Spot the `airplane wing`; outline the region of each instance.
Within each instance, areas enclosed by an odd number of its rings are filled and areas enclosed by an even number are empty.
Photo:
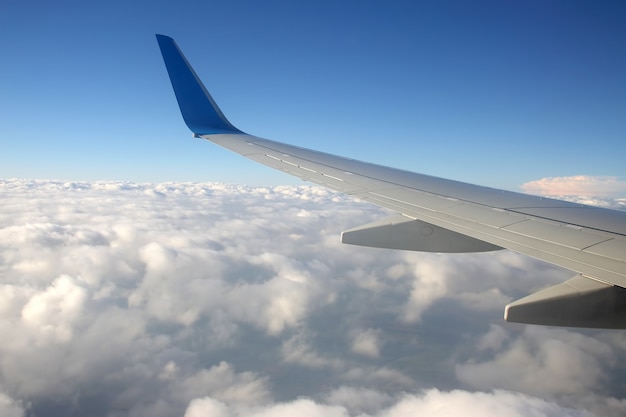
[[[560,326],[604,328],[626,328],[626,212],[617,211],[474,185],[359,161],[253,136],[238,130],[227,120],[174,41],[169,36],[157,35],[158,42],[184,120],[195,136],[208,140],[267,166],[395,211],[399,215],[343,232],[340,239],[345,243],[384,248],[437,252],[473,252],[497,250],[507,248],[572,270],[576,275],[569,280],[516,301],[505,307],[505,319],[512,322]]]

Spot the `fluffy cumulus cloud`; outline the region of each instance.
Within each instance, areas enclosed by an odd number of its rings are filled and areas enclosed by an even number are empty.
[[[374,414],[359,413],[359,417],[396,417],[413,416],[450,417],[471,415],[513,417],[534,416],[538,417],[577,416],[584,417],[591,416],[589,412],[566,409],[540,399],[502,391],[490,393],[474,393],[458,390],[443,392],[436,389],[431,389],[419,394],[400,396],[395,404]],[[346,406],[334,406],[302,399],[257,408],[230,406],[209,397],[192,401],[186,412],[184,417],[274,417],[293,416],[322,417],[348,417],[352,415]]]
[[[626,194],[626,181],[610,176],[596,176],[576,175],[578,176],[560,177],[549,177],[524,183],[521,187],[523,191],[532,194],[551,196],[575,196],[598,197],[624,197]]]
[[[571,273],[511,252],[451,255],[414,253],[340,245],[338,236],[343,230],[389,215],[385,210],[315,187],[281,187],[259,188],[209,183],[136,184],[132,183],[0,180],[0,416],[287,416],[291,415],[385,417],[408,415],[561,416],[626,415],[626,395],[623,384],[626,337],[621,332],[557,329],[507,324],[501,318],[506,302],[567,278]]]

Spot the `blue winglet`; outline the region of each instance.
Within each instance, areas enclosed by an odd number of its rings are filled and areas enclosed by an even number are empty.
[[[184,121],[192,132],[198,135],[205,135],[231,133],[242,133],[229,122],[223,114],[205,87],[172,38],[157,34],[157,39]]]

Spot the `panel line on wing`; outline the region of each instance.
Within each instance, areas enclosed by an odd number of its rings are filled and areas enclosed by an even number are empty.
[[[336,180],[342,182],[344,182],[344,180],[340,178],[336,177],[333,176],[328,174],[322,173],[323,176]]]
[[[601,243],[610,239],[610,237],[602,236],[597,233],[592,233],[588,231],[577,230],[558,225],[548,221],[530,218],[526,221],[503,227],[507,230],[519,234],[536,238],[564,246],[579,250],[583,250],[590,246]]]
[[[603,242],[592,245],[584,249],[584,251],[593,254],[597,255],[611,258],[617,260],[622,260],[626,251],[626,241],[622,239],[618,238],[614,238]]]

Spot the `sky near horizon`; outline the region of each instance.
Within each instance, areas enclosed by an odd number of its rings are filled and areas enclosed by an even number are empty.
[[[625,178],[626,130],[626,3],[614,2],[554,1],[424,1],[218,2],[114,1],[104,2],[4,0],[0,5],[0,33],[4,39],[0,91],[0,178],[133,181],[137,182],[214,181],[259,185],[298,184],[296,180],[253,163],[201,140],[194,140],[182,120],[153,34],[162,33],[175,39],[230,121],[242,130],[255,135],[364,160],[463,181],[516,190],[526,183],[552,177]]]

